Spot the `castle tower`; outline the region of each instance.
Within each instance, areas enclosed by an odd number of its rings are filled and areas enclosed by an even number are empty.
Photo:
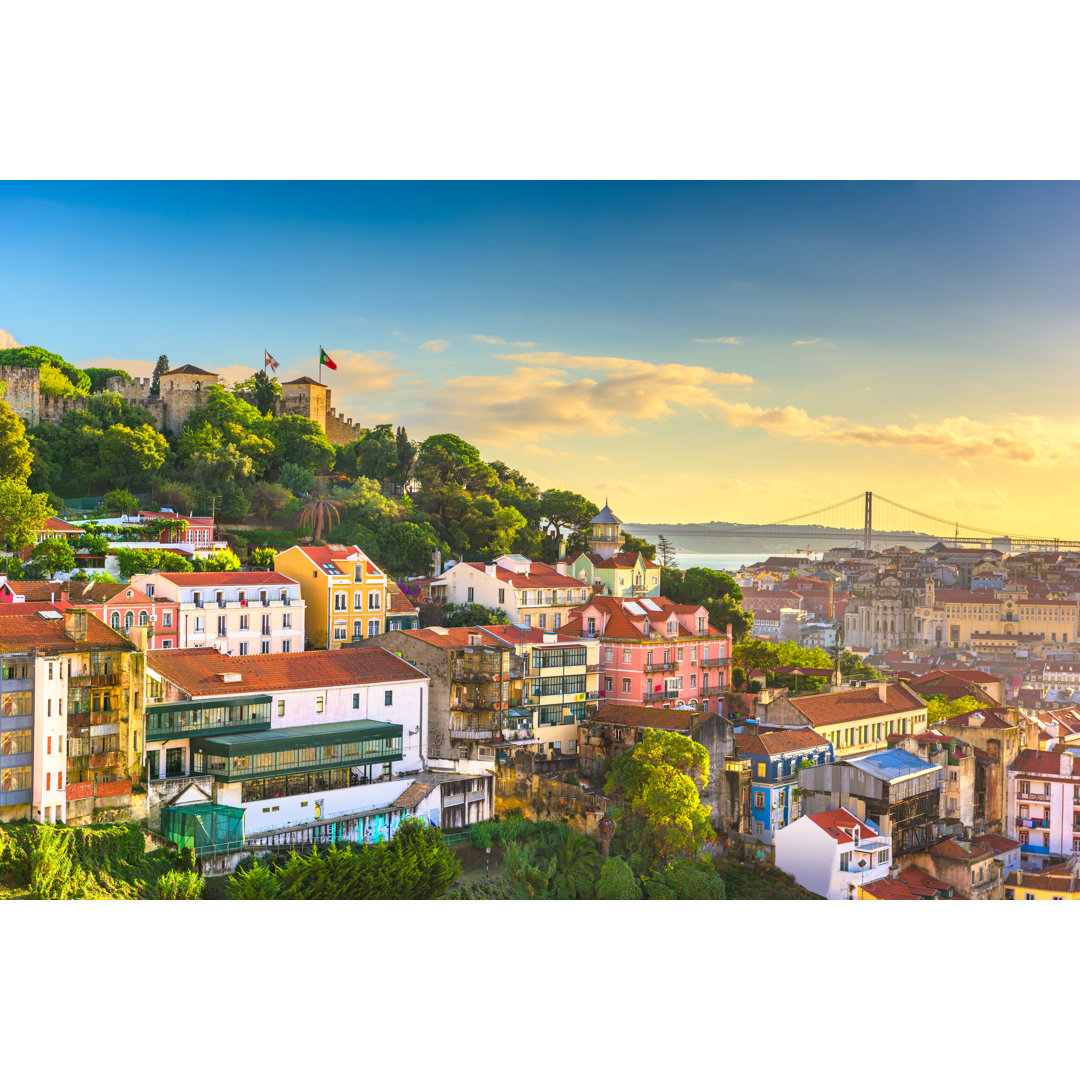
[[[282,413],[290,415],[299,415],[316,422],[325,433],[326,427],[326,418],[330,410],[331,392],[328,387],[305,375],[282,385]]]
[[[606,559],[620,552],[622,547],[620,531],[621,521],[610,509],[605,499],[605,506],[598,515],[591,520],[588,539],[593,553]]]
[[[206,405],[209,399],[209,388],[218,384],[219,377],[215,374],[191,365],[184,365],[161,376],[159,386],[160,399],[162,403],[162,427],[171,434],[178,435],[191,412],[195,409]]]

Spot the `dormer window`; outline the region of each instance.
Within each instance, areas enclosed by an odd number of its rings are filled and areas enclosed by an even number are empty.
[[[674,622],[669,621],[667,625],[667,632],[670,636],[670,634],[674,634],[675,630],[675,626]]]
[[[361,564],[357,563],[354,568],[354,583],[361,583],[363,580],[363,568]]]
[[[648,618],[646,617],[643,624],[643,631],[647,636],[650,632],[650,623]]]

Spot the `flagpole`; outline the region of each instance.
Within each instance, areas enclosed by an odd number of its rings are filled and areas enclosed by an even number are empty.
[[[322,350],[321,347],[317,356],[317,369],[318,381],[321,386],[321,365],[322,367],[321,358]]]

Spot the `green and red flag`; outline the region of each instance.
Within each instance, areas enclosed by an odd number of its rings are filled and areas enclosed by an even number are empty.
[[[329,356],[324,349],[320,348],[320,365],[325,365],[331,370],[337,370],[337,365]]]

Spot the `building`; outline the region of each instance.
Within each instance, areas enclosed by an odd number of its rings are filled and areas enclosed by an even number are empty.
[[[51,603],[0,604],[0,821],[31,819],[49,823],[88,824],[95,820],[130,817],[132,804],[131,783],[141,753],[142,657],[136,645],[81,607],[62,610]]]
[[[541,743],[523,710],[510,714],[511,693],[516,688],[519,696],[525,661],[514,653],[516,648],[480,627],[432,627],[389,632],[378,638],[349,643],[348,648],[383,648],[411,663],[431,680],[425,753],[431,766],[471,772],[495,771],[498,747],[510,742],[516,748],[537,747]]]
[[[980,837],[969,840],[949,838],[913,855],[912,862],[937,878],[950,884],[959,898],[970,900],[998,900],[1003,898],[1003,877],[994,848]]]
[[[1008,770],[1008,822],[1007,835],[1021,843],[1025,864],[1036,867],[1080,853],[1080,759],[1068,752],[1024,749],[1018,754]]]
[[[709,776],[701,791],[701,803],[709,807],[713,827],[720,832],[746,832],[748,827],[749,762],[737,756],[733,723],[715,713],[685,709],[671,709],[604,703],[595,714],[579,725],[579,767],[582,776],[599,782],[614,757],[635,747],[649,730],[669,731],[691,738],[705,748],[709,757]]]
[[[146,749],[150,826],[172,836],[193,814],[207,837],[207,854],[222,850],[211,842],[214,836],[239,837],[243,846],[271,846],[297,829],[339,827],[323,837],[366,841],[390,835],[406,812],[433,812],[444,825],[443,804],[462,807],[453,816],[458,826],[485,819],[492,813],[492,790],[483,779],[467,791],[445,793],[441,786],[467,779],[452,773],[437,777],[427,771],[427,677],[408,663],[380,648],[228,657],[210,648],[153,652],[147,666]],[[429,790],[414,800],[414,783]]]
[[[559,563],[557,569],[585,584],[589,585],[594,592],[619,597],[655,596],[660,595],[660,566],[644,558],[639,552],[615,554],[605,559],[591,552],[581,554],[571,561]]]
[[[954,887],[949,883],[932,877],[919,867],[912,866],[898,872],[895,876],[884,877],[861,886],[858,891],[858,900],[928,900],[953,899],[955,892]]]
[[[155,539],[144,542],[119,540],[110,542],[116,547],[151,548],[164,547],[191,555],[225,549],[228,545],[224,540],[215,540],[215,526],[212,518],[183,515],[171,510],[154,511],[140,510],[132,515],[124,514],[117,517],[97,519],[92,523],[104,529],[160,526]]]
[[[877,829],[843,808],[802,816],[776,833],[774,838],[776,866],[795,878],[798,885],[828,900],[856,900],[859,889],[889,876],[892,859],[892,845],[889,837],[879,835]]]
[[[141,649],[172,648],[177,646],[177,604],[173,601],[156,599],[130,583],[21,581],[0,585],[0,604],[9,602],[54,603],[60,611],[73,606],[83,608],[117,632],[136,639]]]
[[[355,642],[379,636],[385,629],[384,617],[390,608],[389,582],[386,574],[371,562],[358,547],[339,544],[329,544],[320,546],[295,546],[275,555],[275,570],[298,583],[305,607],[305,638],[314,649],[337,649],[349,641]]]
[[[509,714],[522,720],[538,741],[537,752],[548,759],[577,755],[578,725],[585,719],[588,702],[595,703],[599,697],[599,644],[546,631],[504,625],[483,627],[483,631],[510,645],[523,663],[520,693],[515,694],[512,686]]]
[[[392,581],[388,581],[387,589],[389,598],[389,603],[385,617],[385,631],[414,629],[419,627],[419,611],[409,600],[398,585]]]
[[[1057,863],[1038,870],[1017,870],[1009,873],[1005,880],[1004,900],[1080,900],[1080,879],[1078,875],[1075,860],[1065,863]]]
[[[629,600],[596,595],[574,610],[572,621],[565,626],[566,634],[600,642],[599,660],[603,681],[599,695],[610,704],[663,704],[669,706],[721,710],[722,694],[730,688],[731,637],[710,626],[705,605],[678,605],[662,597]]]
[[[607,559],[622,552],[621,520],[611,510],[606,499],[605,506],[589,523],[588,539],[591,551],[601,559]]]
[[[463,605],[473,603],[505,612],[510,622],[535,629],[558,631],[567,623],[574,608],[589,599],[591,588],[545,564],[517,555],[506,555],[487,563],[456,563],[431,583],[431,594],[436,601]]]
[[[750,821],[752,835],[761,842],[771,845],[775,832],[795,819],[800,812],[795,792],[798,786],[797,774],[802,767],[834,761],[833,746],[811,728],[761,729],[754,725],[748,725],[735,733],[735,744],[740,758],[750,762]]]
[[[886,748],[890,734],[920,734],[926,730],[927,717],[925,700],[902,683],[879,682],[829,693],[791,697],[782,695],[758,703],[757,718],[761,724],[798,727],[810,726],[831,743],[838,759]]]
[[[152,603],[165,605],[175,622],[171,647],[181,648],[210,647],[224,653],[244,656],[254,653],[303,652],[305,639],[305,604],[297,581],[278,572],[257,571],[175,573],[158,571],[150,574],[135,574],[129,585],[143,591]]]

